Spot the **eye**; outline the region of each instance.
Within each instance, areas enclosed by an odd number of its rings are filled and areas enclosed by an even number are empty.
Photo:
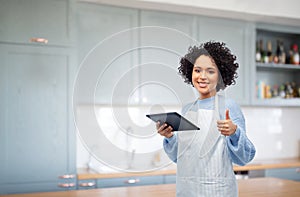
[[[214,74],[216,72],[212,70],[207,71],[210,73],[208,74]]]
[[[194,72],[199,73],[202,71],[198,68],[196,68],[195,67]]]

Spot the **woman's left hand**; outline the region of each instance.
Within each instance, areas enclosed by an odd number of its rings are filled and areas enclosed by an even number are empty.
[[[234,124],[230,118],[229,114],[229,110],[227,108],[226,113],[226,119],[224,120],[219,120],[217,121],[217,125],[218,129],[221,133],[222,134],[226,136],[230,136],[230,135],[234,134],[237,128],[237,125]]]

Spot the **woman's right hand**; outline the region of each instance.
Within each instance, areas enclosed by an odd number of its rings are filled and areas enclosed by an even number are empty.
[[[156,125],[157,132],[162,136],[167,137],[165,138],[169,138],[173,136],[173,128],[170,126],[169,126],[165,123],[161,125],[160,122],[157,122]]]

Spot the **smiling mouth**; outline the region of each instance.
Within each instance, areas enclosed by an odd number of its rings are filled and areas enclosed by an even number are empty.
[[[208,83],[204,82],[198,82],[198,84],[200,88],[204,88],[208,86]]]

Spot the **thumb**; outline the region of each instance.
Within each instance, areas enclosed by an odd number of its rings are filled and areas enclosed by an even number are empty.
[[[229,109],[226,109],[225,116],[226,116],[226,120],[230,120],[229,111]]]

